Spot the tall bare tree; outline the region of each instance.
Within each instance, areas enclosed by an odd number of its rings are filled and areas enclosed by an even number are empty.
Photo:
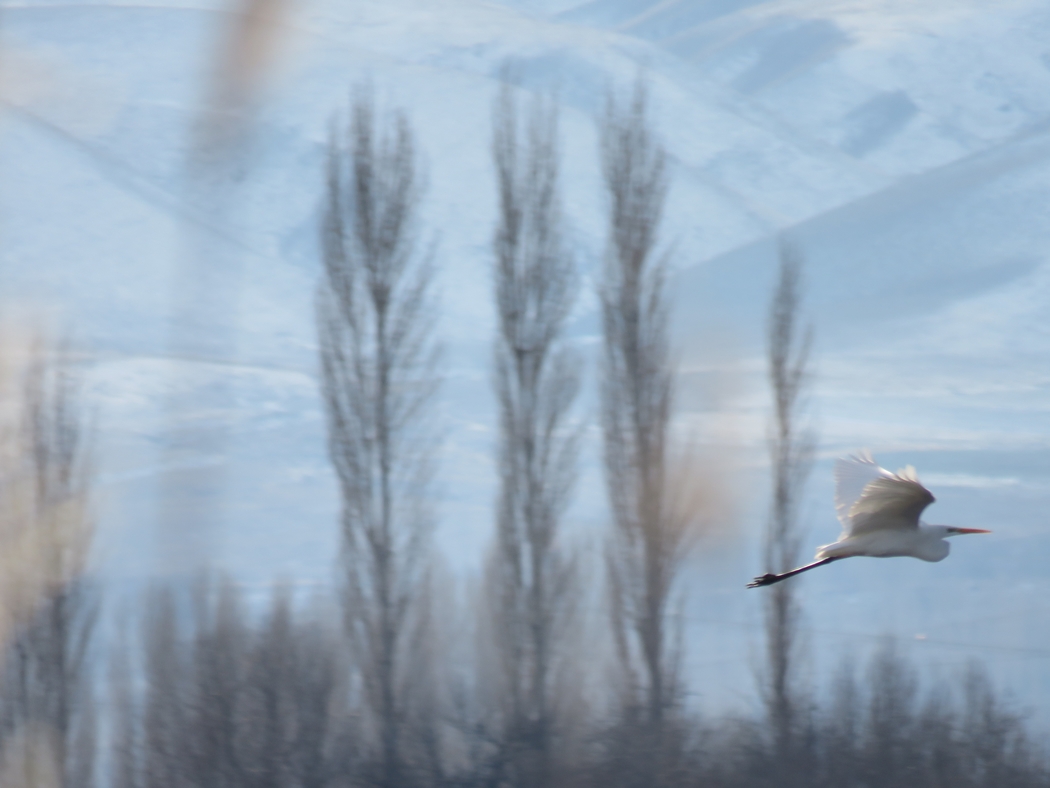
[[[800,325],[800,313],[802,257],[798,249],[782,239],[779,248],[778,282],[770,305],[767,328],[768,354],[768,374],[773,397],[774,415],[769,442],[773,481],[772,508],[764,543],[764,562],[767,572],[776,573],[786,571],[798,565],[802,542],[798,513],[814,454],[814,436],[806,423],[804,410],[812,332],[811,328]],[[766,653],[765,697],[777,758],[783,764],[797,756],[793,734],[797,724],[798,703],[796,697],[798,636],[800,612],[796,596],[797,584],[781,583],[770,590],[765,602]]]
[[[40,337],[28,344],[19,366],[21,390],[10,404],[19,423],[2,436],[6,459],[3,478],[6,515],[19,522],[32,549],[20,557],[19,573],[34,572],[38,591],[30,614],[9,632],[0,697],[0,717],[3,721],[2,753],[8,781],[16,771],[48,769],[58,787],[93,785],[95,744],[94,700],[87,654],[97,612],[97,592],[83,574],[94,530],[89,503],[91,467],[78,381],[60,355],[62,348],[52,348]]]
[[[640,77],[629,100],[610,95],[601,129],[603,171],[609,209],[609,233],[601,290],[604,345],[601,394],[606,477],[613,526],[607,552],[611,597],[612,629],[625,681],[624,706],[642,721],[655,753],[661,751],[665,717],[679,697],[677,631],[668,618],[673,589],[692,536],[690,512],[676,504],[669,439],[675,376],[668,335],[667,264],[655,251],[668,185],[665,153],[649,125],[647,86]],[[640,778],[660,782],[658,773]]]
[[[573,616],[574,563],[558,541],[564,512],[575,480],[578,434],[567,422],[580,385],[578,358],[562,342],[563,327],[578,289],[574,261],[565,246],[559,188],[558,114],[553,99],[535,97],[522,118],[512,89],[505,81],[494,108],[493,154],[499,190],[499,218],[494,240],[495,283],[498,329],[495,352],[495,382],[500,408],[499,468],[500,484],[495,545],[487,567],[492,591],[489,604],[504,709],[501,738],[511,786],[549,786],[556,780],[554,757],[560,719],[556,683],[566,649],[566,626]]]
[[[435,349],[430,295],[431,267],[419,250],[418,215],[420,188],[413,134],[403,112],[378,117],[370,90],[360,89],[354,94],[347,128],[333,127],[329,144],[326,203],[323,224],[324,277],[317,300],[323,397],[328,417],[329,451],[338,476],[342,495],[343,574],[346,621],[369,712],[374,723],[377,751],[376,784],[401,787],[411,778],[405,741],[410,697],[405,685],[418,671],[409,660],[420,652],[410,649],[414,628],[429,617],[421,615],[429,523],[426,492],[433,443],[427,433],[425,407],[435,389]]]

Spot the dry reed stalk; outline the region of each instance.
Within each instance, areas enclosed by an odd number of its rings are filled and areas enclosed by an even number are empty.
[[[248,123],[251,112],[263,87],[263,82],[276,57],[292,0],[239,0],[229,19],[227,29],[221,37],[210,75],[211,82],[207,103],[202,110],[194,152],[197,156],[228,153]]]
[[[87,505],[87,472],[75,396],[68,373],[59,366],[55,351],[41,335],[0,326],[0,652],[15,628],[32,617],[41,602],[82,574],[94,528]]]
[[[15,331],[6,326],[0,327],[0,661],[11,643],[50,599],[56,599],[84,571],[94,527],[88,507],[88,471],[75,386],[69,372],[60,365],[54,348],[41,333]],[[61,784],[62,767],[56,754],[55,731],[38,724],[25,724],[5,743],[0,772],[0,785],[44,787]]]

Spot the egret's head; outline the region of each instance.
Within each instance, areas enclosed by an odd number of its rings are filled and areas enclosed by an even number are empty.
[[[965,534],[979,534],[992,533],[989,530],[972,528],[966,528],[951,526],[943,526],[946,537]]]
[[[945,525],[932,525],[922,524],[920,531],[924,536],[919,542],[912,554],[926,561],[937,562],[947,557],[950,551],[950,546],[945,538],[957,535],[975,533],[989,533],[989,530],[965,528]]]

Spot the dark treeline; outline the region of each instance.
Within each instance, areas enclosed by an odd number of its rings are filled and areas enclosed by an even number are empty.
[[[611,93],[598,124],[608,231],[604,260],[596,275],[603,339],[596,364],[609,525],[596,544],[579,546],[566,513],[575,487],[584,422],[575,402],[588,367],[564,333],[582,282],[568,244],[562,211],[557,103],[550,97],[525,102],[505,86],[494,104],[492,154],[499,202],[492,246],[495,329],[492,380],[499,414],[492,535],[481,578],[440,582],[431,548],[431,480],[437,455],[433,411],[439,376],[433,260],[420,223],[423,178],[415,136],[405,113],[383,113],[367,87],[354,92],[348,117],[332,123],[322,226],[323,274],[317,297],[322,399],[342,506],[335,592],[309,601],[280,588],[262,605],[221,576],[203,576],[189,589],[155,589],[141,600],[118,643],[97,643],[98,592],[81,573],[91,543],[90,444],[74,380],[49,350],[36,342],[20,364],[0,365],[0,478],[0,603],[0,788],[621,788],[677,786],[715,788],[1021,788],[1050,787],[1050,763],[1019,712],[1003,700],[979,665],[941,685],[924,685],[917,670],[887,645],[863,665],[845,661],[827,687],[804,682],[803,609],[790,582],[764,595],[766,651],[757,687],[761,710],[752,717],[714,716],[686,704],[686,687],[704,688],[705,675],[684,675],[680,574],[714,508],[673,436],[675,365],[669,327],[668,260],[659,231],[669,184],[669,162],[650,122],[648,93],[641,80],[627,96]],[[816,441],[805,416],[810,336],[801,319],[802,255],[785,243],[769,316],[768,370],[774,405],[770,433],[772,498],[763,559],[769,572],[795,565],[801,549],[797,516]],[[600,568],[585,563],[585,551],[603,557]]]
[[[381,785],[383,754],[367,715],[339,622],[313,606],[294,607],[278,592],[263,615],[249,615],[233,585],[202,581],[189,608],[177,613],[174,597],[163,592],[150,596],[142,637],[146,667],[141,679],[118,680],[117,731],[110,756],[113,786],[199,786],[299,788]],[[923,688],[914,667],[886,645],[864,666],[844,661],[826,692],[796,692],[795,754],[786,771],[776,728],[768,718],[703,717],[682,711],[668,720],[661,751],[642,754],[669,785],[717,788],[762,788],[797,784],[825,788],[1025,788],[1050,785],[1044,751],[1029,737],[1023,717],[1000,699],[983,670],[976,665],[942,683]],[[485,727],[465,725],[464,707],[452,692],[441,706],[430,705],[407,723],[400,750],[399,785],[428,787],[521,786],[533,775],[497,761],[504,740]],[[556,747],[556,771],[545,784],[585,788],[641,782],[624,760],[621,739],[610,737],[610,717],[596,713],[577,724],[586,728]],[[508,700],[495,697],[487,715],[505,715]],[[74,773],[63,785],[86,784]]]
[[[286,593],[275,593],[265,612],[250,614],[234,585],[203,580],[189,601],[161,591],[148,598],[140,638],[144,672],[125,672],[114,682],[118,699],[109,784],[123,788],[182,786],[309,788],[382,785],[385,756],[359,682],[338,618],[318,605],[292,605]],[[628,751],[660,771],[668,785],[716,788],[770,788],[794,784],[825,788],[1025,788],[1050,785],[1045,753],[1030,739],[1022,716],[1002,701],[979,666],[924,689],[914,668],[887,644],[864,666],[844,661],[825,692],[795,690],[794,757],[785,765],[776,721],[769,718],[706,717],[681,710],[667,719],[660,750],[643,754],[636,743]],[[454,690],[440,704],[426,703],[406,722],[399,747],[398,785],[434,788],[528,785],[535,773],[514,766],[524,746],[500,729],[468,723],[505,717],[509,700],[491,696],[489,707],[468,709]],[[592,787],[642,783],[636,769],[625,763],[622,737],[612,727],[617,719],[597,710],[615,708],[608,696],[561,742],[555,743],[545,785]],[[75,773],[63,785],[86,784]],[[480,673],[500,666],[471,664]]]
[[[975,664],[964,674],[923,689],[913,666],[885,645],[860,672],[850,662],[844,662],[823,704],[811,693],[795,692],[799,705],[795,710],[793,735],[796,751],[785,769],[777,725],[766,718],[755,720],[721,720],[717,726],[708,726],[694,755],[695,774],[685,784],[724,787],[801,785],[834,788],[985,786],[1043,786],[1050,781],[1044,750],[1031,741],[1022,716],[1001,701],[984,671]]]
[[[141,631],[130,653],[140,661],[134,666],[125,659],[113,676],[114,730],[109,783],[116,788],[144,788],[148,786],[293,786],[308,788],[347,784],[347,776],[360,767],[359,751],[363,744],[359,710],[353,705],[346,645],[319,611],[294,612],[286,593],[277,592],[263,617],[249,617],[242,597],[230,583],[201,580],[188,600],[167,591],[154,592],[143,605]]]

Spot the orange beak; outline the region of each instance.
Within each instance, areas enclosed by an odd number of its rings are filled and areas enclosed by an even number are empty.
[[[969,528],[955,528],[956,532],[959,534],[976,534],[991,533],[991,531],[983,529]]]

